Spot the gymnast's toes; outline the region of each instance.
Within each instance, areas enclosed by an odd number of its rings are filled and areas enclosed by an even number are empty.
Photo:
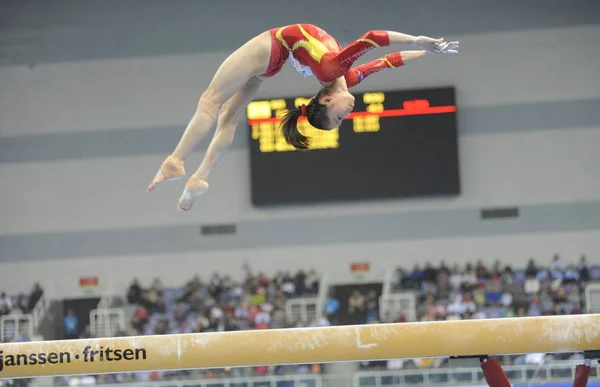
[[[189,211],[193,205],[196,198],[200,196],[206,192],[209,188],[209,184],[204,180],[198,178],[193,175],[186,184],[185,190],[179,200],[178,209],[183,212]]]
[[[156,175],[151,183],[147,188],[148,192],[152,191],[159,184],[165,181],[172,181],[180,179],[185,175],[185,171],[184,164],[183,160],[177,159],[172,156],[168,156],[161,165]]]

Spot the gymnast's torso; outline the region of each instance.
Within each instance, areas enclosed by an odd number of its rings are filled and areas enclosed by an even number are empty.
[[[340,44],[330,35],[322,29],[312,24],[295,24],[274,28],[269,30],[272,37],[271,62],[267,72],[269,77],[279,72],[288,59],[299,73],[306,77],[316,75],[318,79],[322,72],[318,69],[325,54],[339,52],[341,48]]]
[[[269,30],[272,38],[271,56],[268,70],[262,75],[269,77],[278,73],[285,63],[289,59],[299,73],[306,77],[313,75],[322,83],[331,82],[347,73],[356,59],[372,48],[389,44],[389,38],[386,31],[371,31],[345,48],[342,48],[338,41],[321,28],[311,24],[294,24],[275,28]]]

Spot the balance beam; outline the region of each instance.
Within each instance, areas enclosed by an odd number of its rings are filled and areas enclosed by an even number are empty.
[[[540,353],[578,352],[600,350],[600,314],[575,315],[405,323],[242,331],[210,333],[158,335],[0,344],[0,378],[16,378],[59,375],[96,374],[164,370],[214,368],[246,366],[379,360],[386,359]]]

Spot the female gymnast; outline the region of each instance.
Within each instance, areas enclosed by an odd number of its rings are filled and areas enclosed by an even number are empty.
[[[459,42],[446,42],[443,38],[435,39],[424,36],[413,36],[393,31],[377,30],[370,31],[344,48],[330,35],[319,27],[309,24],[294,24],[265,31],[247,42],[231,54],[220,66],[208,87],[201,96],[195,112],[175,149],[163,162],[147,190],[152,192],[159,183],[180,179],[185,176],[184,161],[196,147],[205,134],[216,124],[216,130],[200,167],[188,180],[178,204],[179,211],[189,211],[197,197],[207,191],[209,174],[223,153],[231,144],[241,111],[251,101],[264,80],[277,74],[288,59],[303,76],[315,75],[322,87],[307,105],[289,111],[282,121],[281,127],[286,141],[297,149],[307,149],[310,140],[297,129],[297,122],[300,116],[304,116],[313,127],[324,130],[330,130],[339,126],[343,119],[350,114],[354,105],[354,97],[347,91],[373,73],[386,69],[400,67],[407,61],[433,54],[457,53]],[[362,65],[351,67],[358,58],[373,48],[397,44],[408,44],[419,50],[396,52]]]

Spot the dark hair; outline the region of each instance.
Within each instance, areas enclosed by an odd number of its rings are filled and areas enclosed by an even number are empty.
[[[280,126],[281,126],[286,142],[297,149],[304,150],[308,149],[310,142],[310,138],[302,134],[298,129],[298,120],[302,114],[301,108],[296,108],[288,111],[288,112],[283,118]],[[307,119],[310,125],[319,129],[323,129],[328,118],[326,105],[318,103],[320,99],[325,93],[325,89],[323,89],[306,105],[307,115]]]

